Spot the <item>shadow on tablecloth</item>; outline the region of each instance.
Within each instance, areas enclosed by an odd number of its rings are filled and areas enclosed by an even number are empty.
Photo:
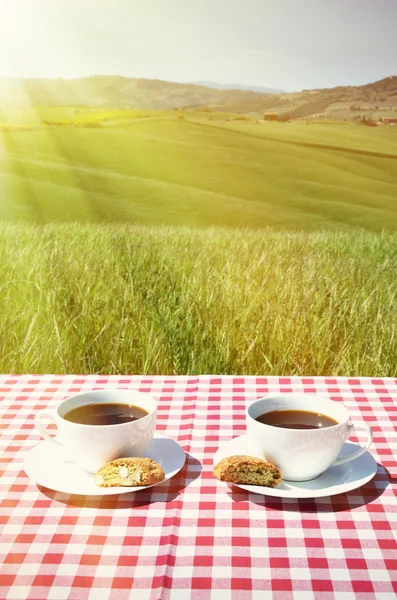
[[[303,513],[334,512],[348,511],[371,503],[379,498],[388,489],[397,485],[397,477],[392,475],[382,464],[378,463],[377,471],[374,477],[371,481],[359,488],[347,493],[343,493],[319,498],[296,499],[292,498],[278,498],[249,492],[230,485],[229,497],[235,502],[244,502],[249,501],[260,506],[264,506],[269,509],[285,511],[299,511]]]
[[[49,499],[66,505],[99,509],[141,508],[157,502],[169,502],[176,499],[184,489],[200,476],[202,469],[202,465],[198,459],[186,452],[186,459],[185,464],[179,473],[172,478],[152,488],[134,493],[118,494],[107,496],[95,496],[71,495],[54,491],[39,485],[36,487]]]

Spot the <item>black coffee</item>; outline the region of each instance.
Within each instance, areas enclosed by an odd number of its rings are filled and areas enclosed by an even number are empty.
[[[65,414],[63,418],[74,423],[89,425],[112,425],[135,421],[148,415],[149,413],[141,407],[119,403],[94,403],[80,406],[71,410]]]
[[[338,422],[332,418],[326,415],[320,413],[302,410],[282,409],[261,414],[255,419],[263,424],[290,429],[318,429],[333,426],[338,424]]]

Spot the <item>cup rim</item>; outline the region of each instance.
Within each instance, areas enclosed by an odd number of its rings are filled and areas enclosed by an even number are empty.
[[[83,391],[64,398],[58,405],[55,410],[58,417],[64,422],[70,425],[86,428],[104,428],[130,426],[131,424],[139,421],[141,423],[150,418],[157,410],[157,403],[154,397],[145,392],[141,392],[138,390],[131,390],[123,388],[99,388],[101,389]],[[80,396],[84,396],[91,395],[95,397],[99,392],[117,393],[121,392],[137,394],[144,396],[152,400],[154,404],[154,408],[148,412],[148,414],[134,421],[129,421],[121,423],[102,425],[93,425],[81,423],[76,423],[66,420],[63,416],[59,414],[59,409],[63,404],[72,399],[78,398]],[[128,402],[120,400],[114,403],[128,404]],[[82,406],[96,403],[98,402],[88,402],[81,405]]]
[[[338,403],[331,399],[317,394],[311,394],[303,392],[302,393],[298,392],[284,393],[280,392],[280,393],[269,394],[260,398],[258,398],[249,404],[246,409],[246,417],[252,421],[253,421],[264,427],[269,427],[273,429],[280,429],[273,425],[262,423],[250,414],[250,409],[261,402],[267,400],[281,398],[311,399],[316,398],[320,401],[322,401],[335,404],[340,409],[344,411],[346,417],[343,421],[320,429],[328,430],[343,426],[350,421],[350,417],[346,408],[343,403]],[[298,429],[282,427],[282,431],[291,432],[300,432],[305,431],[305,433],[310,435],[313,432],[318,432],[320,428],[314,429]],[[325,416],[333,417],[325,412],[324,411]],[[261,414],[272,411],[264,410]],[[294,410],[291,406],[289,410]]]

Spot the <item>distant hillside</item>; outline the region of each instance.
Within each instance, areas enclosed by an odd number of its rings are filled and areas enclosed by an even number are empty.
[[[281,115],[287,115],[293,118],[301,118],[317,116],[323,116],[339,118],[359,116],[371,116],[376,117],[388,115],[394,115],[397,111],[397,76],[391,76],[379,81],[361,86],[341,86],[333,88],[324,89],[304,90],[300,92],[268,95],[264,97],[255,97],[247,99],[237,99],[224,105],[223,110],[230,112],[246,113],[276,112]]]
[[[397,111],[397,76],[391,76],[376,82],[361,86],[344,86],[327,89],[306,90],[296,93],[268,93],[241,89],[217,89],[214,84],[203,85],[174,83],[159,80],[137,79],[114,76],[93,76],[86,78],[69,80],[59,79],[19,79],[4,78],[0,79],[0,107],[37,106],[69,106],[148,109],[160,110],[189,108],[198,110],[203,109],[243,114],[261,115],[264,111],[275,112],[295,118],[326,115],[338,117],[368,115],[394,115]]]
[[[264,94],[278,94],[285,93],[285,90],[266,87],[258,86],[248,86],[236,83],[224,84],[213,82],[192,82],[196,85],[199,85],[211,88],[222,90],[241,90],[252,91]]]
[[[129,78],[113,76],[92,76],[92,77],[69,80],[59,79],[27,79],[21,80],[6,78],[0,78],[0,105],[7,106],[45,105],[68,106],[72,105],[109,108],[120,107],[166,110],[166,109],[208,106],[221,108],[230,103],[242,103],[242,105],[267,97],[251,91],[241,90],[219,90],[199,85],[176,83],[158,80]]]
[[[397,108],[397,76],[390,76],[379,81],[361,86],[342,86],[326,89],[305,90],[300,93],[287,95],[291,104],[289,113],[293,117],[304,117],[316,114],[324,114],[331,115],[345,112],[366,114],[384,112],[394,112]],[[279,97],[285,99],[285,94]]]

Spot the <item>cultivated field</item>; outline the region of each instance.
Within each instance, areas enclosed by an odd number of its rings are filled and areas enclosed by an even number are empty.
[[[76,109],[37,108],[15,110],[2,115],[3,122],[15,128],[21,125],[37,128],[30,131],[7,131],[0,134],[0,182],[1,188],[0,219],[15,221],[26,220],[40,223],[54,221],[115,222],[198,227],[218,226],[310,230],[363,228],[376,231],[397,229],[397,127],[372,128],[349,124],[303,124],[259,123],[236,116],[217,113],[140,111],[83,111]],[[42,120],[58,125],[42,126]],[[93,124],[99,125],[98,129],[87,128]]]

